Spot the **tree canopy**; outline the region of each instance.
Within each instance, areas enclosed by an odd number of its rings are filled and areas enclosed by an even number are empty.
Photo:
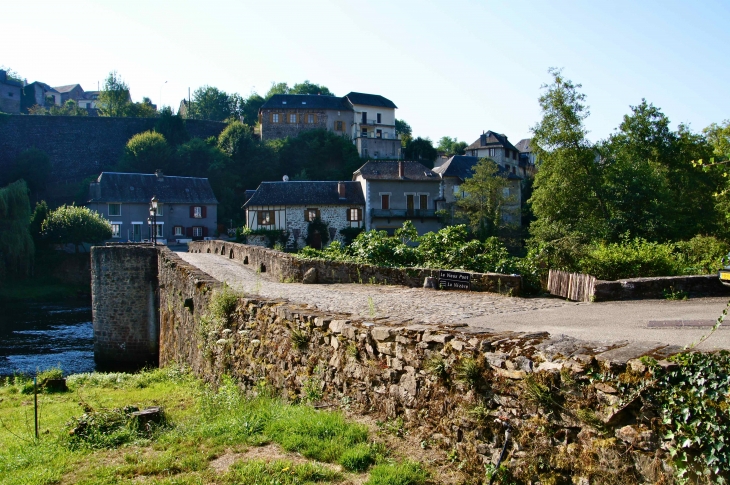
[[[497,236],[499,228],[503,226],[503,214],[505,204],[512,202],[512,198],[506,194],[504,189],[509,187],[509,183],[505,176],[500,175],[498,166],[493,160],[486,158],[481,158],[473,168],[473,175],[462,183],[460,187],[464,195],[457,198],[457,214],[468,219],[471,230],[482,241],[489,237]]]
[[[405,159],[425,162],[429,162],[432,164],[438,155],[437,151],[433,146],[432,141],[428,138],[417,137],[417,138],[408,140],[405,147],[404,152]]]
[[[193,94],[191,103],[188,109],[187,117],[193,119],[202,119],[216,121],[222,121],[232,118],[240,120],[245,102],[237,93],[229,94],[215,87],[206,85],[196,89]]]
[[[11,182],[23,179],[31,193],[35,195],[46,187],[46,184],[52,168],[52,164],[49,156],[43,151],[36,148],[31,148],[20,153],[14,161],[10,169],[7,182]]]
[[[24,277],[30,274],[34,253],[34,244],[29,229],[31,212],[27,186],[24,180],[18,180],[0,189],[0,284],[8,277]]]
[[[175,170],[172,161],[172,157],[173,151],[162,134],[151,131],[147,131],[133,136],[126,144],[122,157],[118,166],[118,170],[122,172],[141,173],[154,173],[158,168],[168,173]]]
[[[99,214],[86,207],[80,207],[73,205],[63,205],[49,213],[42,225],[42,234],[51,244],[74,244],[77,253],[80,246],[84,243],[96,244],[112,237],[111,224]]]
[[[103,88],[99,94],[97,106],[101,116],[118,117],[126,116],[128,107],[131,101],[129,86],[125,83],[117,71],[111,71],[104,83]]]
[[[293,87],[289,87],[287,83],[283,82],[277,83],[272,83],[272,85],[265,97],[267,100],[276,94],[304,94],[328,96],[335,96],[326,86],[313,83],[306,79],[304,82],[295,84]]]
[[[460,141],[456,138],[445,136],[440,139],[437,147],[436,147],[438,151],[443,153],[448,157],[456,155],[464,155],[465,150],[468,145],[466,142]]]
[[[406,121],[397,119],[395,121],[395,126],[396,134],[401,136],[401,143],[404,148],[412,138],[412,129],[410,125]]]

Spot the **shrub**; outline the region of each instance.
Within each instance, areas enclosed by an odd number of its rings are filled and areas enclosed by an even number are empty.
[[[698,235],[688,241],[679,241],[676,245],[677,258],[684,274],[711,274],[723,267],[722,259],[727,255],[730,250],[730,246],[727,242],[720,240],[715,237]]]
[[[614,280],[637,277],[672,276],[682,273],[674,253],[675,247],[673,243],[663,243],[649,242],[641,238],[631,240],[625,240],[619,243],[599,243],[591,245],[579,263],[580,271],[594,276],[599,279],[606,280]]]

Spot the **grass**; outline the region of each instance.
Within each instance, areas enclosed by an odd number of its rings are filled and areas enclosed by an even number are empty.
[[[60,301],[75,298],[80,294],[86,295],[90,294],[91,290],[89,285],[78,285],[70,284],[57,280],[42,277],[38,277],[15,281],[11,284],[7,282],[4,284],[0,284],[0,302],[7,302],[33,300],[44,301]]]
[[[171,367],[137,373],[81,374],[68,376],[69,393],[39,393],[40,440],[33,439],[33,398],[21,392],[26,379],[9,379],[0,384],[0,483],[7,485],[42,485],[78,483],[88,485],[123,484],[212,484],[269,483],[282,484],[351,483],[354,473],[370,473],[369,477],[357,478],[372,484],[422,484],[426,473],[416,463],[386,463],[387,450],[372,441],[366,426],[348,421],[340,412],[318,410],[305,404],[294,405],[266,396],[246,397],[231,378],[225,377],[215,391],[180,368]],[[140,430],[129,426],[127,417],[131,406],[141,409],[151,406],[162,406],[166,419],[163,425]],[[261,460],[240,458],[248,451],[265,444],[276,444],[285,451],[298,454],[306,458]],[[216,471],[210,462],[226,454],[239,456],[227,470]]]

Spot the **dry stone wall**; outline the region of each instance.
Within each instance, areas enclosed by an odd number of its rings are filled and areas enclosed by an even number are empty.
[[[266,277],[279,281],[294,282],[303,282],[306,274],[307,282],[324,284],[331,283],[356,283],[391,284],[412,287],[422,287],[426,277],[438,278],[440,270],[419,268],[391,268],[345,262],[300,259],[286,253],[262,247],[217,240],[195,241],[189,244],[189,252],[216,254],[239,261]],[[471,273],[471,291],[499,292],[503,294],[520,295],[521,277],[517,275],[508,275],[493,273]]]
[[[658,430],[659,416],[639,384],[649,375],[639,356],[648,354],[660,360],[680,350],[674,347],[600,345],[548,334],[492,333],[457,325],[419,326],[391,320],[362,321],[345,314],[325,314],[284,301],[239,297],[226,315],[214,315],[207,305],[223,290],[220,283],[164,248],[159,253],[160,311],[160,364],[184,363],[213,383],[226,373],[251,390],[271,389],[286,399],[310,401],[319,405],[374,416],[387,424],[386,428],[409,433],[421,440],[422,446],[440,448],[449,453],[461,470],[480,483],[485,465],[495,462],[505,441],[505,422],[513,429],[505,463],[518,483],[584,484],[672,483],[669,458]],[[225,251],[237,249],[226,243]]]

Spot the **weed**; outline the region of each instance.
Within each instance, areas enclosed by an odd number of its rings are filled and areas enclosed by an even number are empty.
[[[346,470],[357,472],[365,472],[374,462],[374,457],[372,451],[371,446],[365,443],[360,443],[349,449],[345,450],[340,457],[339,462]]]
[[[297,464],[283,460],[269,462],[262,460],[257,460],[238,463],[232,466],[226,477],[226,483],[259,484],[291,485],[307,483],[329,483],[341,480],[341,474],[318,464],[305,463]]]
[[[383,422],[379,421],[375,422],[382,432],[394,435],[402,438],[405,434],[405,424],[402,418],[400,417],[394,419],[390,419]]]
[[[228,286],[225,283],[222,288],[214,290],[208,306],[211,317],[229,323],[236,309],[238,303],[239,295]]]
[[[311,376],[304,381],[302,388],[303,400],[306,402],[316,402],[320,401],[323,397],[321,386],[321,379],[317,376]]]
[[[526,395],[527,399],[544,408],[549,409],[558,405],[554,395],[555,389],[551,389],[551,387],[538,381],[534,375],[528,375],[524,380]]]
[[[291,333],[291,342],[294,348],[300,351],[304,351],[308,348],[309,338],[306,332],[298,329],[293,329]]]
[[[476,421],[483,424],[488,422],[492,416],[490,414],[490,409],[482,403],[480,403],[469,410],[468,414]]]
[[[429,477],[428,472],[422,468],[420,464],[410,461],[406,461],[398,464],[383,464],[377,465],[371,469],[370,476],[365,485],[420,485],[425,484]]]
[[[440,379],[444,380],[448,378],[448,365],[444,358],[439,354],[434,354],[425,364],[426,369],[434,375]]]
[[[479,382],[482,376],[482,368],[478,360],[470,357],[464,357],[459,363],[456,370],[456,379],[470,387],[475,387]]]
[[[139,437],[150,434],[151,429],[134,429],[130,424],[132,413],[138,411],[138,407],[130,406],[122,408],[94,410],[87,407],[80,417],[71,419],[67,424],[68,432],[68,445],[71,449],[86,448],[115,448],[121,445],[132,441]]]
[[[374,318],[376,314],[376,309],[373,298],[370,296],[368,296],[368,300],[369,314],[370,318]]]
[[[359,356],[359,350],[357,346],[354,342],[350,342],[346,348],[346,352],[348,356],[355,360],[358,360]]]
[[[671,286],[662,290],[663,298],[667,300],[677,301],[682,300],[688,300],[689,296],[687,292],[682,290],[674,290],[674,286]]]

